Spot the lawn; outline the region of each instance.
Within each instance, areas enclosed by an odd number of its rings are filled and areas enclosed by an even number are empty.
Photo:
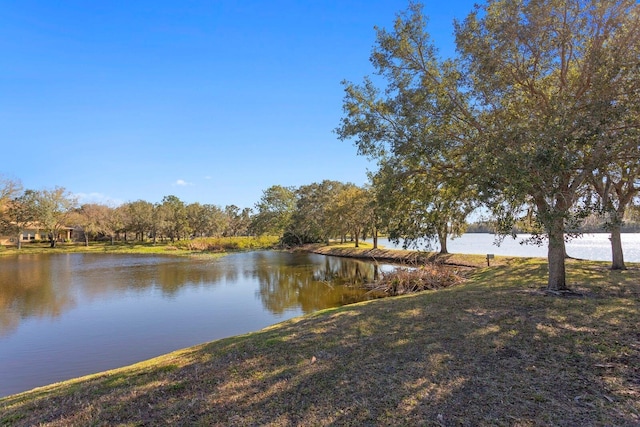
[[[625,271],[610,271],[604,262],[567,261],[568,281],[577,293],[570,296],[551,296],[542,291],[546,278],[546,263],[541,259],[510,259],[492,267],[478,267],[460,286],[345,306],[286,321],[261,331],[189,348],[135,365],[34,390],[0,400],[0,426],[143,425],[264,425],[279,426],[312,425],[545,426],[550,425],[603,426],[640,426],[640,270],[637,266]]]

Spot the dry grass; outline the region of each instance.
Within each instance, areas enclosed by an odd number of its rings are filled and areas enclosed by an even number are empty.
[[[428,426],[640,426],[640,269],[612,272],[601,262],[568,262],[569,281],[582,296],[554,297],[539,290],[545,284],[546,264],[541,260],[520,260],[502,266],[478,269],[463,284],[441,290],[379,300],[328,310],[279,324],[262,331],[190,348],[136,365],[35,390],[0,400],[0,426],[168,425],[191,426],[423,425]]]

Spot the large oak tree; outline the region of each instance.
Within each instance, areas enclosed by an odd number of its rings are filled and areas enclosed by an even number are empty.
[[[565,238],[566,224],[576,210],[576,204],[592,173],[637,152],[638,108],[640,82],[638,76],[640,45],[640,25],[637,1],[629,0],[495,0],[478,7],[456,29],[457,46],[466,62],[475,98],[480,105],[483,130],[473,150],[477,173],[493,207],[510,207],[515,210],[524,202],[530,202],[548,237],[549,290],[567,289],[565,279]]]
[[[344,117],[336,132],[341,139],[353,139],[361,154],[377,160],[380,168],[373,180],[382,213],[380,217],[393,240],[404,239],[406,244],[439,240],[441,251],[447,252],[446,244],[449,233],[458,234],[467,216],[476,205],[477,191],[468,166],[467,147],[470,141],[475,141],[482,130],[475,113],[469,92],[465,90],[465,80],[458,62],[453,60],[441,60],[426,30],[426,21],[420,5],[412,4],[408,11],[398,16],[392,30],[377,29],[377,41],[370,58],[376,72],[384,82],[384,90],[373,82],[381,79],[366,78],[362,85],[345,82]]]
[[[48,234],[51,248],[54,248],[60,236],[61,231],[69,226],[68,221],[71,214],[76,206],[76,198],[63,187],[55,187],[54,189],[37,191],[35,199],[36,221]]]
[[[426,22],[420,5],[412,3],[407,12],[399,15],[391,31],[379,30],[371,61],[387,87],[381,92],[370,78],[361,87],[347,82],[344,108],[346,115],[337,131],[342,138],[355,138],[360,153],[380,159],[382,163],[403,165],[405,178],[427,175],[430,181],[424,185],[426,196],[430,188],[447,186],[480,195],[484,203],[507,225],[509,216],[523,212],[531,206],[548,239],[549,290],[565,290],[565,234],[567,222],[576,214],[578,201],[593,172],[637,153],[639,85],[639,16],[637,2],[630,0],[494,0],[477,7],[463,22],[456,25],[456,38],[460,59],[440,60],[426,30]]]
[[[274,185],[264,190],[260,200],[254,205],[257,212],[253,219],[252,227],[257,234],[267,234],[281,236],[290,225],[292,216],[296,205],[296,188],[292,187],[286,187],[279,185]]]

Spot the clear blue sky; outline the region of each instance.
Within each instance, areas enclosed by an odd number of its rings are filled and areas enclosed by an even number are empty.
[[[375,40],[374,25],[389,28],[397,12],[407,9],[408,1],[390,0],[265,1],[221,0],[120,0],[106,1],[0,0],[0,108],[1,174],[21,180],[25,188],[40,189],[61,186],[80,196],[80,202],[123,202],[141,199],[155,203],[171,193],[184,201],[252,207],[270,185],[299,186],[328,179],[365,184],[367,168],[375,167],[357,154],[353,143],[339,141],[333,131],[342,115],[343,78],[357,83],[373,71],[368,59]],[[452,19],[462,19],[472,8],[474,0],[425,1],[425,13],[430,17],[429,31],[444,56],[453,54]]]

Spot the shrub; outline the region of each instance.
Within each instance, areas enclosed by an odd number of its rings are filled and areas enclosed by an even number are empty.
[[[299,246],[312,243],[319,243],[323,241],[323,239],[317,236],[307,235],[297,235],[287,231],[284,234],[280,240],[280,243],[282,246],[289,247]]]

